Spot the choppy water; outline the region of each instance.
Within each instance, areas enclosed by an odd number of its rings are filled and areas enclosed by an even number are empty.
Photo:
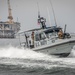
[[[11,47],[6,47],[8,48],[0,48],[0,75],[75,75],[75,50],[72,50],[71,55],[66,58],[59,58],[54,56],[50,56],[45,54],[39,53],[26,49]]]

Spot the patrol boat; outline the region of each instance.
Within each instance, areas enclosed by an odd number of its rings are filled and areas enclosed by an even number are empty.
[[[19,33],[20,43],[21,47],[28,48],[34,51],[40,52],[51,55],[59,55],[61,57],[65,57],[69,55],[72,49],[75,44],[75,40],[74,36],[70,35],[72,34],[66,33],[66,26],[65,24],[64,33],[61,27],[56,26],[46,27],[45,22],[46,22],[45,18],[41,17],[38,19],[39,23],[41,23],[41,28],[35,29],[30,30]]]

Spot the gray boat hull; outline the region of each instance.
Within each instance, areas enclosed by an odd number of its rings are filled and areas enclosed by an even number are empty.
[[[75,45],[75,40],[70,40],[72,41],[69,41],[57,44],[43,47],[32,49],[35,51],[43,53],[50,55],[57,55],[61,57],[65,57],[69,55],[70,54],[72,50],[74,45]]]

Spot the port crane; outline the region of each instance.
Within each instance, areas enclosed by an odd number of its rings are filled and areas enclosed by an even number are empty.
[[[8,38],[6,39],[11,38],[15,38],[16,36],[16,35],[20,29],[20,23],[18,22],[13,21],[13,18],[11,10],[10,1],[11,0],[7,0],[8,8],[8,21],[2,22],[4,21],[0,21],[0,38]]]
[[[8,4],[8,14],[9,12],[8,19],[9,19],[8,23],[13,23],[13,18],[11,10],[12,10],[10,4],[10,0],[7,0]]]

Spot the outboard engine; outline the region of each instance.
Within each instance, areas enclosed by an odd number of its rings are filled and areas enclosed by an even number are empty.
[[[64,33],[64,38],[71,38],[70,34],[68,33]]]
[[[68,33],[66,33],[66,27],[67,25],[65,23],[64,34],[64,38],[71,38],[70,34]]]

